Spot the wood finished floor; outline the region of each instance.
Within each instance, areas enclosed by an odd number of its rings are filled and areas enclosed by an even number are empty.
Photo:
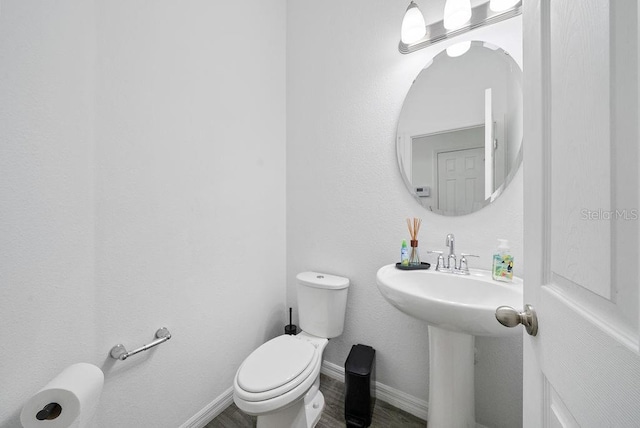
[[[324,395],[326,404],[321,418],[316,427],[321,428],[328,428],[345,427],[344,414],[344,384],[338,381],[321,374],[321,380],[320,389]],[[377,400],[375,404],[371,427],[376,428],[423,428],[427,426],[425,421],[394,407],[387,403]],[[256,426],[256,418],[245,414],[232,403],[224,412],[207,424],[204,428],[250,428]]]

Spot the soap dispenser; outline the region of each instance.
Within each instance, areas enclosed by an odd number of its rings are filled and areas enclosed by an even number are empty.
[[[507,282],[511,282],[513,277],[513,268],[514,262],[510,250],[508,240],[504,239],[498,239],[498,247],[493,257],[492,276],[494,280]]]

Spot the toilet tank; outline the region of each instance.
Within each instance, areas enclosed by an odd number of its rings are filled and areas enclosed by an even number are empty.
[[[332,338],[341,335],[343,331],[348,289],[349,285],[349,279],[343,277],[315,272],[305,272],[297,274],[297,295],[299,322],[301,330],[313,335],[324,338]]]

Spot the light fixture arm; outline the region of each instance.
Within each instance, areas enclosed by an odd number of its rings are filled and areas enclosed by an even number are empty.
[[[472,16],[469,22],[461,28],[451,31],[445,29],[444,24],[442,20],[427,26],[425,36],[421,39],[409,44],[404,43],[400,41],[398,49],[403,54],[407,54],[468,32],[472,30],[499,22],[522,14],[522,2],[520,1],[511,8],[500,12],[495,12],[490,9],[489,2],[476,6],[472,10]]]

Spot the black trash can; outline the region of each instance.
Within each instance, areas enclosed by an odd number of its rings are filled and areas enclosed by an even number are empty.
[[[375,351],[372,347],[365,345],[357,344],[352,347],[345,363],[345,418],[347,427],[368,427],[371,423],[373,410],[375,402]]]

